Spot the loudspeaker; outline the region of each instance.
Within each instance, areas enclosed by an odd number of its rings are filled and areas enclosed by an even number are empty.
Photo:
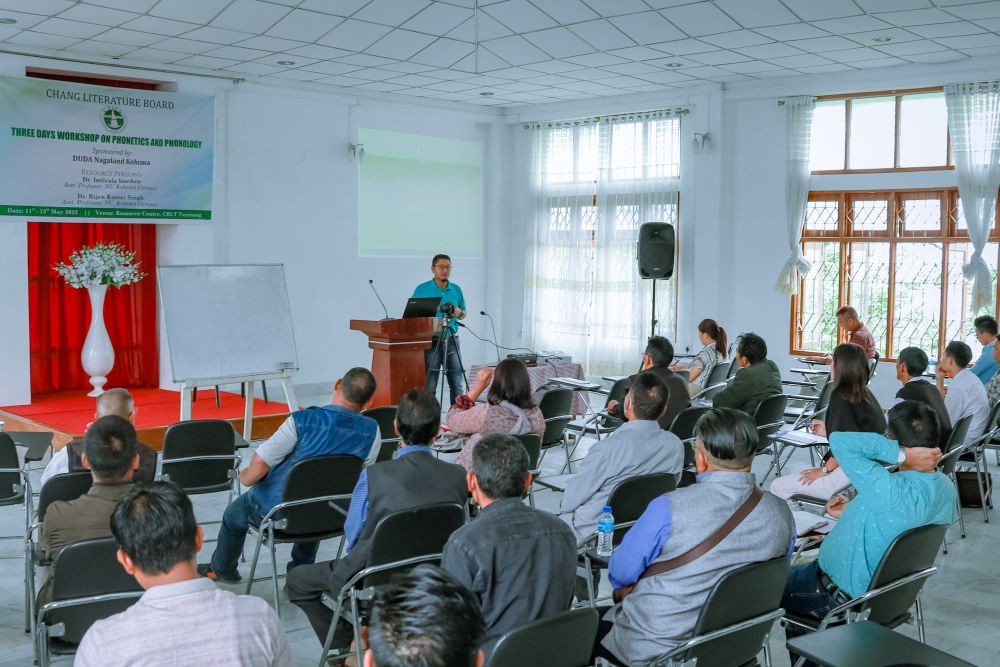
[[[638,265],[639,273],[642,278],[663,279],[671,278],[673,272],[675,251],[675,238],[674,229],[669,223],[650,222],[642,224],[639,231],[638,252]]]

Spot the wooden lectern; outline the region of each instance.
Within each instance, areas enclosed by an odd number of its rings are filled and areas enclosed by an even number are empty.
[[[379,320],[350,320],[350,329],[360,331],[369,337],[369,346],[373,351],[371,370],[377,382],[377,390],[365,408],[387,405],[396,405],[401,395],[411,388],[425,387],[426,377],[424,350],[430,348],[433,336],[441,330],[441,319],[433,317]]]

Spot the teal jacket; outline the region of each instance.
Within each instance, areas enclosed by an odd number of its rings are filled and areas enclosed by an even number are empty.
[[[717,408],[722,407],[729,407],[741,410],[752,416],[760,402],[765,398],[772,395],[782,393],[782,389],[780,371],[774,362],[765,359],[738,371],[729,386],[713,397],[713,406]]]

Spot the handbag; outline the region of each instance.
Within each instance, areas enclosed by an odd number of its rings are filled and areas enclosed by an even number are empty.
[[[677,569],[693,561],[707,553],[729,535],[753,510],[759,503],[764,494],[757,486],[753,486],[752,490],[747,498],[726,522],[704,540],[687,551],[671,559],[650,564],[638,579],[640,580]],[[613,593],[613,602],[620,602],[631,593],[636,583],[616,589]]]

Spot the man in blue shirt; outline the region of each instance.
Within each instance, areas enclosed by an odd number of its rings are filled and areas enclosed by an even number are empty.
[[[996,343],[998,332],[998,324],[994,317],[987,315],[981,315],[974,320],[974,327],[977,340],[984,346],[981,355],[970,370],[985,384],[994,376],[1000,367],[995,358],[993,352]]]
[[[437,254],[432,260],[433,279],[418,285],[410,298],[421,298],[440,297],[439,312],[443,313],[442,306],[449,304],[455,307],[447,326],[438,334],[433,337],[431,348],[425,351],[426,387],[429,391],[436,394],[440,370],[443,365],[450,391],[450,405],[454,404],[458,397],[466,391],[464,372],[461,361],[458,335],[458,320],[464,319],[466,312],[466,303],[461,288],[450,280],[452,268],[451,258],[444,254]],[[447,359],[444,351],[447,346]]]
[[[889,435],[899,443],[875,433],[837,432],[830,436],[831,450],[859,494],[850,502],[843,496],[834,496],[827,505],[828,514],[840,520],[821,545],[818,560],[792,566],[781,605],[790,614],[820,620],[833,608],[865,592],[880,561],[894,539],[907,530],[930,524],[950,524],[955,515],[956,500],[954,485],[948,477],[935,470],[940,459],[938,418],[931,407],[909,399],[896,405],[888,413]],[[879,463],[900,463],[899,472],[892,473]],[[794,626],[789,626],[790,635],[796,634]]]

